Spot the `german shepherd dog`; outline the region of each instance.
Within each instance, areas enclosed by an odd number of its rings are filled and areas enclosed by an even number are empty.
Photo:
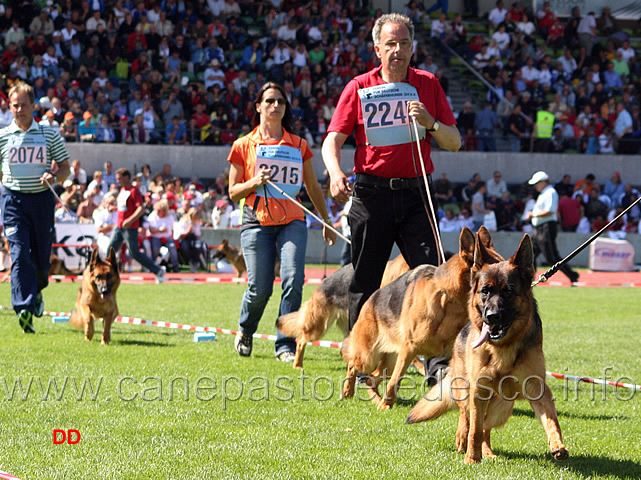
[[[285,335],[298,338],[293,368],[302,368],[306,343],[316,341],[322,338],[330,327],[335,323],[343,334],[343,339],[349,333],[348,322],[348,291],[354,272],[352,264],[348,264],[324,279],[311,296],[298,311],[280,316],[277,322],[277,326]],[[400,255],[387,263],[381,285],[384,286],[408,271],[409,267],[403,257]]]
[[[94,320],[103,319],[103,330],[101,343],[106,346],[110,340],[111,327],[118,314],[118,308],[116,298],[117,290],[120,284],[120,279],[117,259],[114,249],[110,248],[106,261],[101,259],[98,252],[98,248],[94,248],[90,261],[83,273],[83,278],[76,302],[76,308],[71,312],[70,322],[75,328],[84,329],[86,341],[91,341],[94,334]]]
[[[533,250],[530,237],[525,235],[516,252],[509,260],[495,263],[482,244],[477,243],[471,276],[472,292],[469,304],[470,321],[457,337],[448,375],[419,401],[408,416],[407,423],[414,423],[436,418],[449,410],[459,407],[459,420],[456,435],[456,447],[459,452],[465,452],[465,463],[479,463],[483,457],[495,458],[490,441],[491,430],[505,424],[510,417],[515,399],[528,399],[545,430],[551,453],[556,460],[568,459],[568,451],[563,443],[552,394],[545,382],[545,363],[542,347],[542,328],[531,286],[534,277]]]
[[[217,260],[224,259],[228,261],[233,266],[237,273],[237,277],[240,278],[245,271],[246,273],[246,266],[242,250],[229,244],[227,239],[223,239],[222,243],[218,246],[216,248],[213,254],[213,258]]]
[[[237,272],[237,278],[240,278],[244,272],[247,271],[243,253],[241,248],[235,247],[229,244],[227,239],[223,239],[222,243],[218,246],[216,248],[212,257],[217,260],[224,259],[228,261],[234,268]],[[277,257],[275,264],[274,271],[276,277],[280,277],[280,261]]]
[[[429,357],[441,355],[450,349],[458,333],[468,321],[467,307],[470,290],[470,272],[473,264],[475,243],[483,243],[489,254],[497,263],[503,258],[495,251],[488,231],[482,226],[476,236],[467,228],[462,229],[459,240],[459,252],[438,267],[423,265],[409,271],[390,284],[378,290],[365,302],[358,319],[350,334],[343,343],[341,353],[347,364],[347,376],[343,390],[343,397],[353,397],[357,371],[369,376],[364,380],[370,392],[370,398],[381,411],[391,408],[395,401],[399,383],[413,359],[418,355]],[[384,399],[378,394],[378,384],[391,372]]]

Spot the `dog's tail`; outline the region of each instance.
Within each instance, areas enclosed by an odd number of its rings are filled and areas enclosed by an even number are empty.
[[[77,309],[73,309],[70,316],[70,322],[73,327],[79,329],[84,329],[84,324],[79,313]],[[78,304],[82,293],[82,289],[79,289],[78,294]]]
[[[415,406],[408,415],[406,422],[408,424],[413,424],[436,418],[451,410],[455,409],[457,405],[455,400],[451,397],[451,386],[450,375],[447,375],[428,392]]]
[[[314,312],[310,311],[312,299],[310,298],[309,300],[303,303],[298,311],[280,316],[277,321],[277,327],[282,333],[290,337],[299,338],[302,336],[305,328],[306,317]]]

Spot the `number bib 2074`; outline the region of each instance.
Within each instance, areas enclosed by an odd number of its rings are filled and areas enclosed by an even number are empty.
[[[33,135],[29,136],[17,135],[13,135],[9,137],[7,144],[7,160],[12,176],[16,177],[41,176],[50,166],[47,160],[47,150],[45,137]]]
[[[414,140],[413,127],[411,134],[408,126],[407,101],[419,101],[418,93],[415,87],[407,83],[389,83],[360,89],[358,93],[361,101],[363,120],[368,142],[371,146],[388,146],[408,143]],[[425,138],[425,128],[418,124],[419,138]]]
[[[293,198],[298,194],[302,185],[303,175],[303,163],[301,151],[293,147],[282,145],[257,145],[257,157],[256,161],[255,174],[258,174],[262,168],[267,168],[271,169],[271,181]],[[275,189],[270,187],[270,185],[266,185],[271,197],[285,199],[287,198]],[[259,187],[256,191],[256,195],[260,196],[264,196],[265,190]]]

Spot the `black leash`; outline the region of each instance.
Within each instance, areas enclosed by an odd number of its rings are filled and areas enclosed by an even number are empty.
[[[585,242],[562,260],[558,262],[545,272],[538,277],[540,278],[531,284],[532,288],[540,283],[544,283],[553,275],[565,264],[568,262],[606,231],[612,225],[621,218],[637,204],[641,201],[641,197],[639,197],[630,205],[605,226],[603,227]]]

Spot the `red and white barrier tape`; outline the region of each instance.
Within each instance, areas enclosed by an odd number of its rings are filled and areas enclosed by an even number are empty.
[[[2,471],[0,471],[0,479],[13,480],[21,480],[17,477]]]
[[[623,383],[585,377],[571,375],[567,375],[559,373],[551,372],[546,372],[547,376],[552,378],[561,379],[565,379],[577,382],[589,383],[592,384],[607,385],[620,388],[623,388],[641,391],[641,385]]]
[[[146,320],[141,318],[119,316],[114,320],[118,323],[137,325],[145,325],[158,327],[199,332],[213,332],[231,335],[238,335],[237,331],[212,327],[204,327],[170,322]],[[577,382],[606,385],[621,388],[637,390],[641,391],[641,385],[616,382],[580,376],[569,375],[547,371],[546,375],[551,378],[560,379],[565,379]],[[328,348],[341,348],[341,342],[326,341],[320,340],[321,341],[308,342],[308,345],[317,346]],[[256,333],[252,337],[272,341],[276,341],[276,336]],[[68,317],[71,314],[67,312],[50,312],[46,311],[43,315]],[[12,310],[12,308],[0,305],[0,310]]]
[[[118,316],[114,321],[118,323],[137,325],[146,325],[158,327],[191,331],[198,332],[213,332],[231,335],[238,335],[237,331],[212,327],[204,327],[171,322],[144,320],[146,319],[132,317]],[[341,342],[324,341],[320,341],[308,342],[309,345],[331,348],[341,348]],[[68,317],[72,314],[68,312],[54,312],[46,311],[42,314],[54,317]],[[272,341],[276,341],[276,336],[254,333],[253,338],[265,339]],[[13,310],[12,308],[0,305],[0,310]]]

